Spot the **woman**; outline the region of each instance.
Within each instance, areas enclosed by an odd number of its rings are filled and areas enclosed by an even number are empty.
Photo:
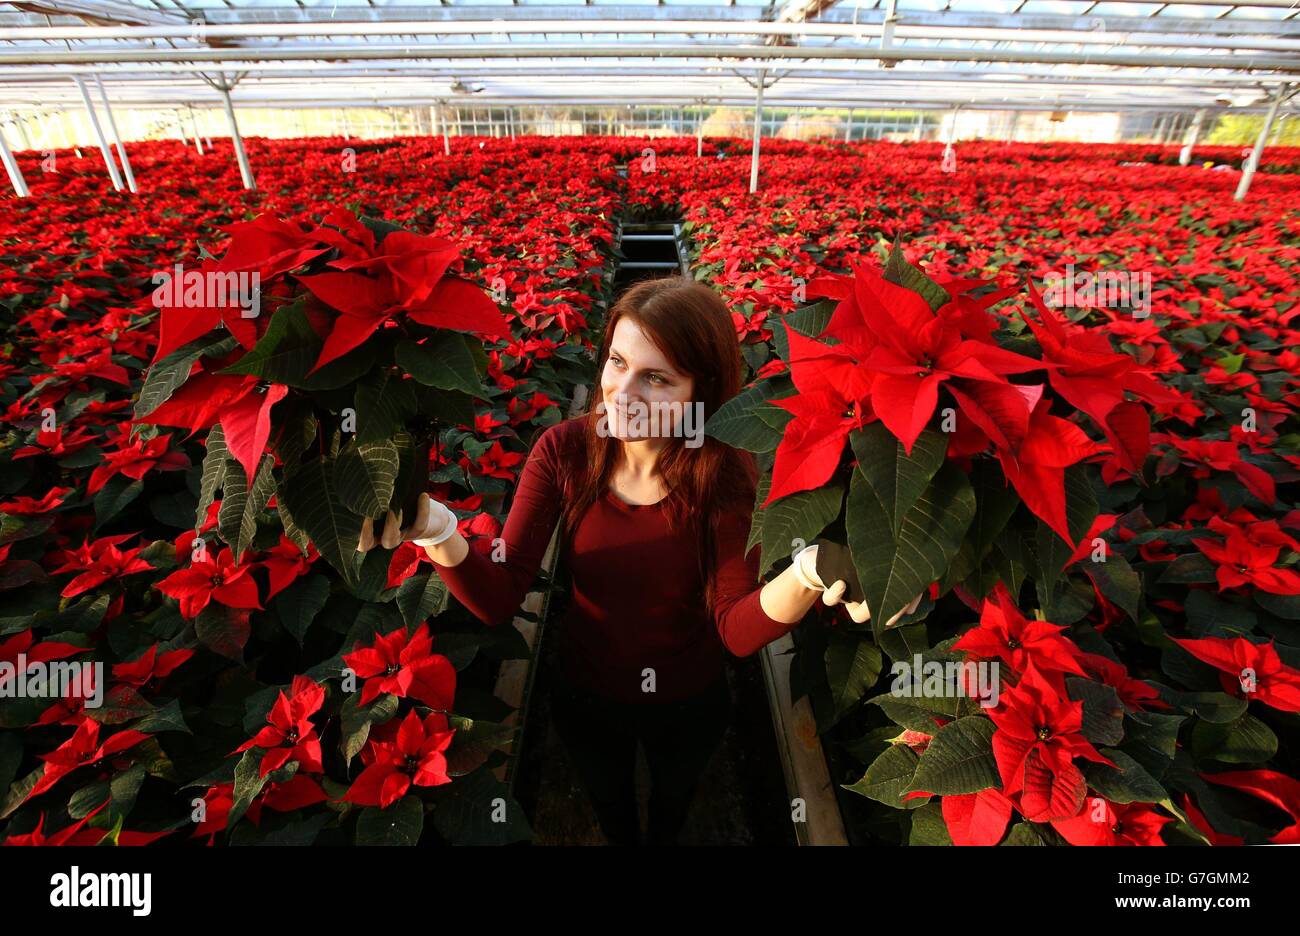
[[[744,555],[755,496],[756,471],[750,455],[702,435],[704,420],[741,389],[742,361],[731,315],[716,292],[687,278],[645,281],[629,288],[611,310],[599,354],[600,385],[586,414],[549,427],[539,438],[522,471],[495,560],[473,549],[457,531],[457,517],[444,505],[424,495],[417,518],[399,537],[423,545],[452,594],[489,626],[510,621],[535,578],[557,520],[563,520],[561,546],[572,574],[571,602],[560,630],[560,671],[551,701],[555,723],[588,792],[604,834],[611,843],[639,843],[640,833],[634,782],[636,744],[642,742],[651,774],[648,841],[673,843],[683,823],[697,782],[727,726],[729,699],[723,672],[723,652],[745,657],[792,629],[821,595],[827,605],[841,602],[850,583],[838,578],[828,589],[817,574],[817,546],[807,547],[787,570],[759,588],[757,551]],[[394,544],[400,519],[388,515],[384,545]],[[859,622],[870,617],[864,602],[845,604]],[[375,533],[367,526],[360,547],[372,547]]]

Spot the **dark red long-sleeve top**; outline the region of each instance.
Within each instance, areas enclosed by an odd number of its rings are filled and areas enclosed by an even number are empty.
[[[585,512],[565,550],[572,577],[571,601],[561,625],[560,656],[563,673],[572,684],[609,699],[636,704],[669,703],[703,692],[721,676],[724,649],[738,656],[750,655],[794,627],[771,618],[761,607],[757,547],[746,556],[743,549],[749,533],[750,510],[725,515],[716,540],[714,620],[708,620],[703,607],[697,542],[688,529],[670,531],[663,503],[630,506],[608,490]],[[505,560],[498,562],[473,547],[455,568],[434,564],[453,595],[483,622],[496,626],[512,619],[533,582],[563,506],[562,477],[586,470],[581,438],[584,417],[575,417],[545,429],[525,462],[502,533]],[[655,692],[643,692],[647,669],[653,669]]]

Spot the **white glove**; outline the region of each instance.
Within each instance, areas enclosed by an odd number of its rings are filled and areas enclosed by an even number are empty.
[[[458,519],[452,510],[441,502],[424,493],[420,495],[415,521],[405,529],[401,528],[402,514],[400,509],[395,515],[390,508],[387,513],[378,542],[386,549],[392,549],[404,542],[409,541],[423,547],[437,545],[449,539],[458,529]],[[363,521],[358,551],[367,553],[377,542],[373,528],[372,518],[366,517]]]
[[[842,578],[827,586],[818,575],[816,567],[818,544],[813,544],[806,547],[796,555],[793,566],[795,576],[805,587],[822,593],[822,602],[828,606],[843,603],[854,621],[860,624],[870,620],[871,612],[866,601],[857,602],[842,602],[842,597],[848,586]],[[885,624],[886,628],[892,627],[904,616],[915,612],[925,594],[923,591],[915,597],[910,604],[896,614]]]

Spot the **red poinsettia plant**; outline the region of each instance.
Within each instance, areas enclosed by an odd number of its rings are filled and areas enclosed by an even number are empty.
[[[479,337],[510,337],[505,317],[483,290],[452,272],[460,249],[446,238],[414,234],[334,208],[317,227],[305,228],[267,215],[231,226],[231,244],[222,258],[206,258],[197,272],[203,277],[251,276],[260,291],[258,314],[250,319],[238,303],[213,307],[176,288],[160,312],[160,342],[136,406],[136,423],[209,432],[196,529],[220,489],[222,496],[217,528],[230,551],[219,559],[223,570],[238,562],[258,531],[258,519],[272,499],[285,536],[306,550],[309,543],[353,586],[359,583],[361,555],[356,552],[364,519],[382,519],[388,510],[410,517],[414,500],[429,482],[429,456],[439,425],[473,424],[475,399],[487,395],[480,381],[487,362]],[[237,571],[203,570],[225,576],[227,594],[235,595]]]
[[[1266,723],[1247,712],[1247,701],[1285,713],[1300,709],[1300,672],[1265,644],[1239,636],[1186,640],[1154,634],[1143,579],[1111,541],[1137,538],[1138,515],[1101,514],[1098,503],[1120,503],[1158,478],[1153,421],[1196,413],[1197,406],[1108,338],[1049,306],[1030,283],[1020,306],[994,310],[1019,290],[966,277],[933,280],[905,260],[897,244],[882,267],[859,259],[849,275],[820,274],[807,281],[807,295],[822,300],[770,320],[774,358],[746,354],[757,379],[709,421],[709,434],[754,452],[762,472],[749,543],[761,546],[764,571],[818,537],[847,545],[873,617],[868,625],[806,623],[796,633],[795,691],[811,694],[820,731],[830,733],[841,723],[875,724],[863,703],[887,722],[852,743],[855,750],[880,750],[849,790],[914,814],[907,834],[913,843],[996,844],[1001,841],[1088,844],[1164,844],[1162,829],[1176,824],[1184,840],[1208,842],[1218,833],[1195,809],[1195,801],[1215,802],[1200,761],[1262,762],[1277,745]],[[1218,519],[1189,543],[1217,565],[1221,590],[1255,586],[1280,596],[1300,594],[1294,570],[1275,564],[1298,544],[1274,522],[1243,516]],[[1120,621],[1167,650],[1163,668],[1174,686],[1135,677],[1103,633]],[[1257,795],[1287,803],[1288,790],[1261,778]],[[1257,734],[1238,751],[1224,746],[1229,727]],[[1271,506],[1273,492],[1255,478],[1258,468],[1241,480]],[[920,593],[927,599],[892,628],[883,625]],[[1258,827],[1225,820],[1221,807],[1214,819],[1264,841]],[[1212,681],[1184,670],[1196,660],[1219,671]],[[1174,740],[1190,726],[1194,761]],[[872,695],[891,657],[888,692]]]

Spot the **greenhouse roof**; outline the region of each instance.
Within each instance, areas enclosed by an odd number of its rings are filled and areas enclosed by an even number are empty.
[[[73,106],[81,100],[75,77],[98,76],[123,107],[217,103],[226,86],[236,106],[627,104],[752,104],[760,83],[771,106],[1099,110],[1231,108],[1248,112],[1262,110],[1300,77],[1300,0],[1251,0],[1233,5],[1196,0],[1170,4],[1121,0],[738,0],[727,3],[690,0],[444,1],[412,0],[26,0],[0,4],[0,107],[27,110]]]

